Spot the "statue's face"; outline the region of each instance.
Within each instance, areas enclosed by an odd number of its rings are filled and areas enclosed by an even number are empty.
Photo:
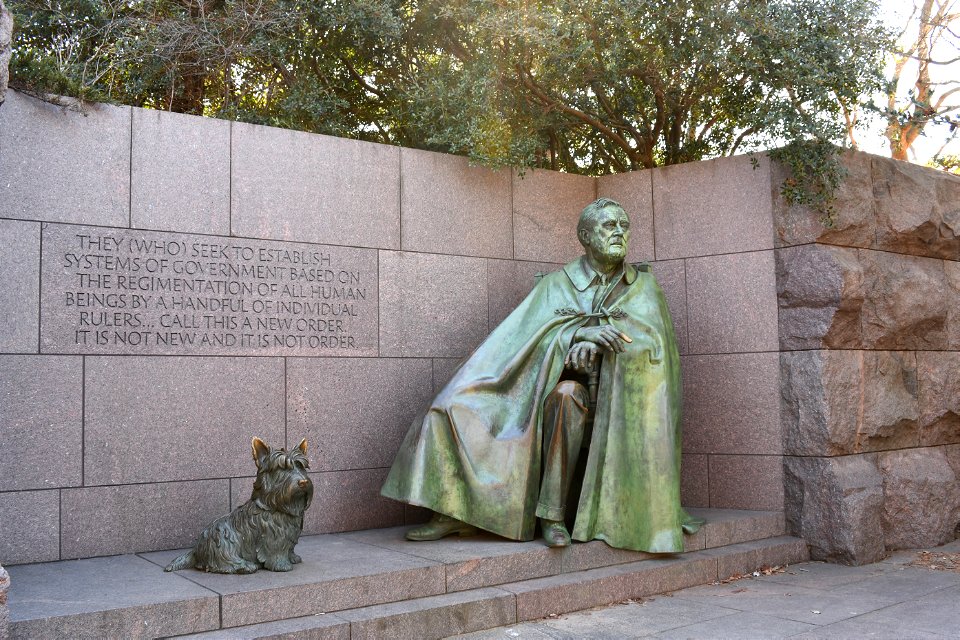
[[[621,263],[626,257],[630,231],[630,222],[625,212],[617,207],[605,207],[595,219],[592,227],[587,231],[585,239],[585,251],[601,263]]]

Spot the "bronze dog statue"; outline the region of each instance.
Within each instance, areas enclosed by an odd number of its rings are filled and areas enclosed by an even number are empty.
[[[212,523],[203,531],[194,547],[171,562],[164,570],[169,572],[191,567],[208,572],[250,574],[262,567],[272,571],[288,571],[302,559],[293,551],[303,527],[303,514],[312,501],[313,485],[306,472],[309,466],[306,456],[307,443],[305,438],[294,450],[272,449],[256,436],[252,442],[252,454],[258,470],[250,500]]]

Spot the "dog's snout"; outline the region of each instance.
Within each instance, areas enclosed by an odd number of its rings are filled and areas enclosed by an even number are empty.
[[[298,485],[302,488],[306,488],[310,483],[309,479],[304,478],[298,481]]]

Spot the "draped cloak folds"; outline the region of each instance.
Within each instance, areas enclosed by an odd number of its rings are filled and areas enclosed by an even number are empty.
[[[681,388],[679,358],[673,327],[662,290],[650,272],[625,262],[622,282],[604,297],[595,301],[596,287],[590,287],[592,273],[581,258],[544,277],[524,300],[464,362],[426,411],[415,419],[399,450],[382,490],[384,496],[445,514],[510,539],[529,540],[534,536],[541,475],[543,401],[560,379],[575,331],[589,322],[609,323],[633,339],[620,354],[604,352],[591,438],[584,477],[572,537],[577,540],[603,539],[613,547],[660,553],[683,552],[682,530],[695,531],[699,523],[680,507],[680,422]],[[571,495],[568,512],[578,498]]]

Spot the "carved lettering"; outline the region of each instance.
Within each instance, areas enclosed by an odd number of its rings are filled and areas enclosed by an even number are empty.
[[[376,353],[377,311],[376,250],[370,250],[239,239],[189,236],[182,234],[94,228],[47,224],[43,235],[42,351],[70,353],[219,354],[372,355]]]

